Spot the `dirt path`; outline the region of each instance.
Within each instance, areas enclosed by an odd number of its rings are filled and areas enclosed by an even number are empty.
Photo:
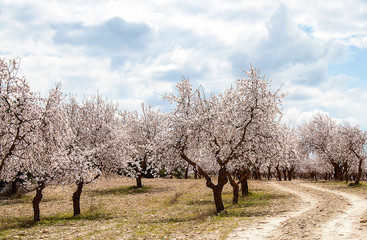
[[[328,190],[323,188],[308,184],[307,186],[320,191],[324,191],[333,194],[339,195],[348,200],[348,206],[343,213],[339,215],[331,221],[325,223],[322,229],[322,239],[367,239],[367,232],[363,230],[363,226],[359,223],[363,222],[361,215],[367,211],[367,200],[360,197],[352,194],[338,191],[334,190]]]
[[[271,186],[285,193],[296,195],[298,200],[291,203],[293,211],[272,217],[268,217],[260,221],[255,222],[250,225],[242,226],[229,235],[229,239],[233,240],[238,239],[367,239],[367,230],[366,226],[360,223],[364,214],[367,210],[367,200],[356,195],[344,192],[336,191],[317,186],[315,184],[300,182],[269,182]]]

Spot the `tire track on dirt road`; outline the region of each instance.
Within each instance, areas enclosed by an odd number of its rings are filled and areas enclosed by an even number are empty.
[[[327,192],[333,194],[338,195],[348,200],[348,205],[344,212],[331,220],[325,223],[321,228],[321,238],[326,240],[341,239],[367,239],[367,232],[360,224],[364,214],[367,210],[367,200],[361,197],[350,193],[327,189],[309,184],[301,184],[303,185],[316,190]]]
[[[301,199],[301,204],[298,204],[298,208],[293,212],[285,212],[284,214],[272,217],[268,217],[264,220],[257,222],[256,224],[249,227],[247,226],[243,226],[235,230],[228,238],[229,240],[246,239],[276,239],[275,236],[279,235],[276,231],[281,225],[283,223],[290,219],[296,218],[300,216],[309,211],[317,206],[318,199],[304,191],[301,191],[286,187],[277,182],[269,182],[273,187],[283,192],[295,195]]]
[[[277,216],[268,217],[252,224],[243,225],[230,234],[228,239],[293,239],[312,239],[316,240],[353,239],[367,239],[367,227],[366,223],[367,201],[365,197],[361,197],[351,193],[328,189],[308,182],[296,181],[290,182],[270,182],[272,188],[297,196],[299,199],[290,203],[295,210],[292,212],[289,211]]]

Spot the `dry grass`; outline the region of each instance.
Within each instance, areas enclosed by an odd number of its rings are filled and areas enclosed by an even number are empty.
[[[324,187],[328,187],[326,188],[337,190],[344,191],[367,197],[367,182],[365,181],[360,181],[360,184],[358,185],[353,185],[353,181],[350,181],[346,183],[345,181],[337,181],[331,180],[333,181],[317,181],[318,184]]]
[[[74,187],[49,187],[44,190],[44,198],[41,204],[41,222],[33,225],[31,202],[34,192],[27,194],[20,199],[6,200],[0,201],[0,238],[7,239],[91,239],[214,239],[222,239],[241,223],[252,220],[256,218],[275,214],[286,209],[286,201],[290,198],[275,192],[268,187],[267,182],[250,181],[250,195],[244,198],[240,198],[239,204],[231,205],[232,195],[229,183],[224,190],[223,198],[227,213],[216,215],[211,190],[206,187],[204,180],[154,179],[143,179],[144,189],[138,189],[131,187],[136,182],[132,179],[120,178],[100,179],[86,187],[83,192],[81,201],[82,215],[72,218],[72,205],[71,198]]]

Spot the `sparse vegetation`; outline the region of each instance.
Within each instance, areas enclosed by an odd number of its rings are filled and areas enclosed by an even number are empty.
[[[18,237],[24,239],[46,238],[55,239],[62,237],[69,239],[87,239],[92,236],[96,238],[121,239],[160,239],[169,238],[186,239],[202,237],[212,239],[223,238],[243,221],[250,221],[254,218],[261,217],[283,211],[287,197],[275,192],[266,186],[266,182],[250,181],[252,191],[248,196],[240,198],[238,204],[232,205],[232,192],[230,186],[224,189],[223,200],[227,211],[217,214],[212,198],[211,191],[202,184],[203,180],[155,179],[145,179],[146,185],[140,189],[131,186],[135,184],[134,179],[120,178],[100,179],[86,188],[81,200],[83,206],[81,215],[74,217],[70,196],[74,186],[68,187],[59,187],[45,189],[44,195],[45,201],[41,202],[42,215],[40,223],[33,223],[30,205],[32,193],[27,194],[20,199],[2,200],[0,204],[0,210],[3,216],[0,221],[0,238],[6,239]]]
[[[359,193],[361,193],[363,196],[367,191],[367,186],[366,181],[360,181],[357,185],[353,183],[352,184],[344,182],[345,181],[319,181],[316,183],[318,183],[324,187],[330,188],[331,189],[345,191],[358,194]]]

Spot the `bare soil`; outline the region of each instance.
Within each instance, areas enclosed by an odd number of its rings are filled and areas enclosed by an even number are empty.
[[[254,222],[249,225],[243,225],[230,234],[228,239],[331,239],[367,239],[367,207],[366,192],[361,190],[366,189],[363,187],[354,189],[349,187],[345,187],[343,183],[328,184],[316,183],[312,183],[308,181],[294,181],[290,182],[271,182],[265,183],[280,191],[296,196],[297,200],[289,203],[292,207],[293,211],[289,211],[279,215],[265,218]]]
[[[94,183],[86,186],[82,193],[81,202],[82,214],[78,217],[73,217],[71,196],[76,186],[48,186],[44,192],[44,198],[41,203],[41,222],[34,224],[32,220],[32,201],[34,191],[18,198],[0,200],[0,239],[227,239],[367,239],[367,186],[364,182],[361,187],[349,187],[345,182],[327,182],[293,181],[289,182],[267,181],[249,181],[250,195],[239,198],[239,204],[232,205],[232,189],[228,183],[224,189],[223,196],[226,212],[221,214],[216,214],[211,190],[206,187],[204,180],[158,179],[143,179],[144,189],[134,189],[135,179],[112,178],[110,179],[99,179]]]

